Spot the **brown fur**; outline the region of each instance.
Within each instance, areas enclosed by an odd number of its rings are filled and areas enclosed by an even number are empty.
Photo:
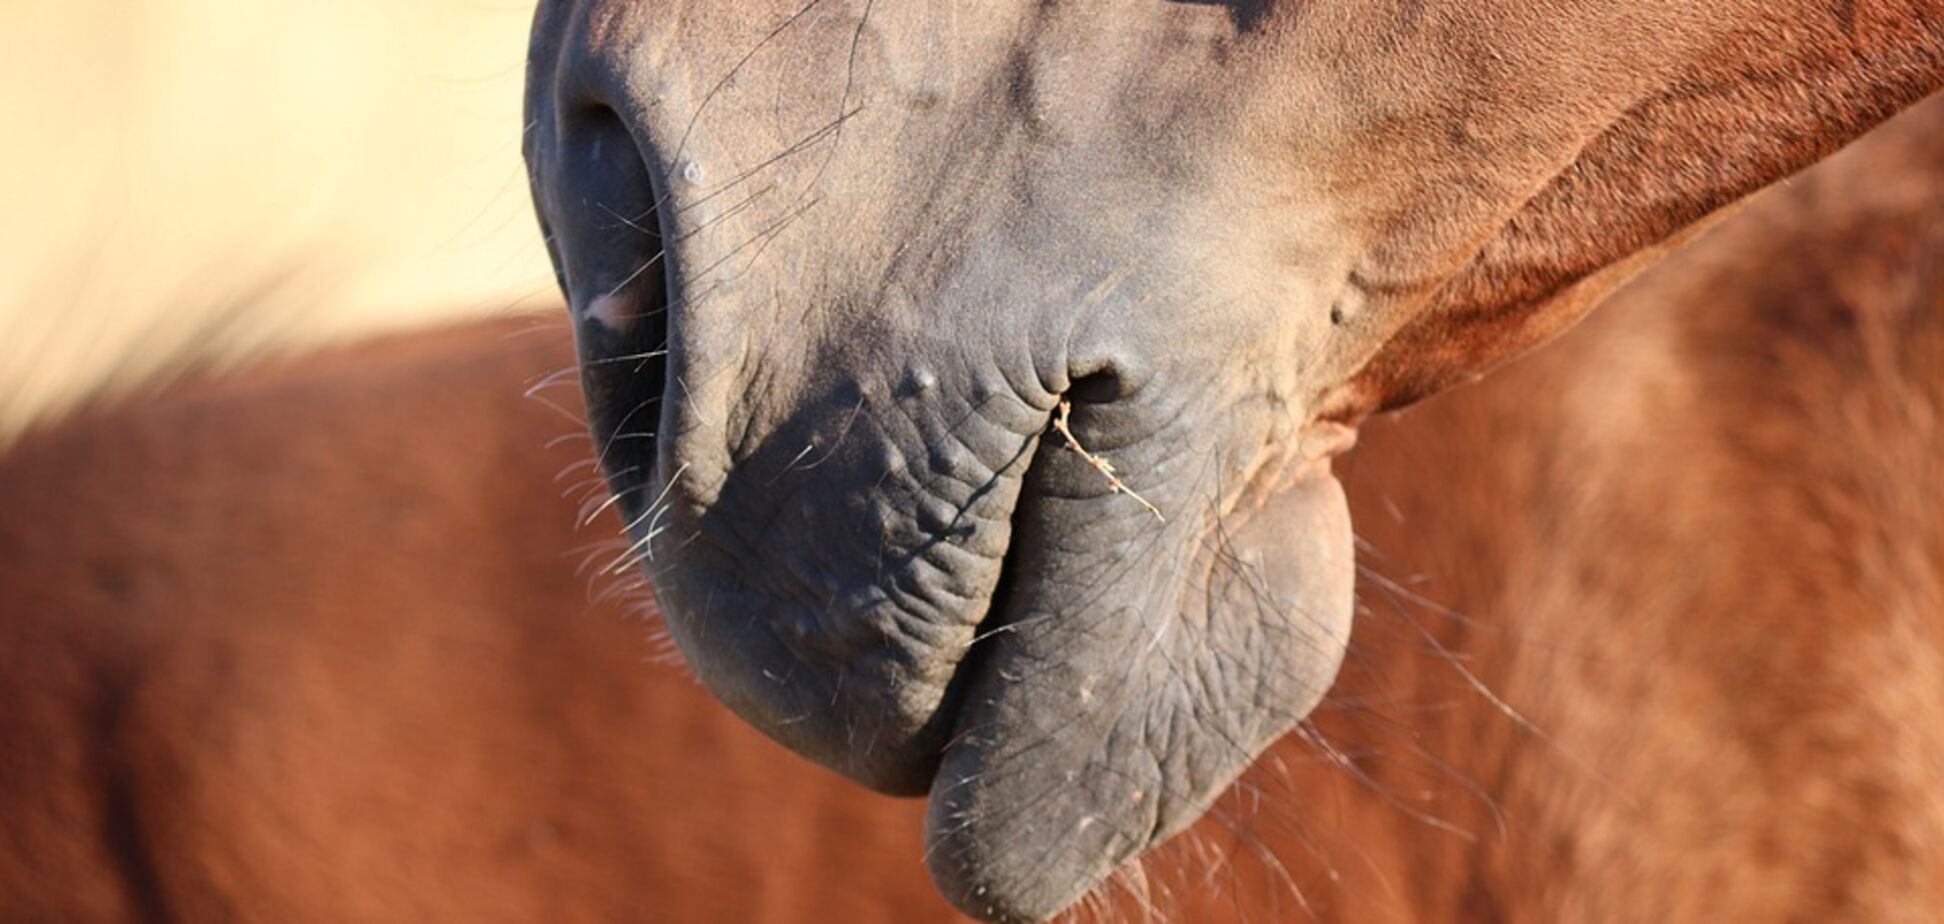
[[[1146,898],[1188,920],[1304,920],[1286,871],[1318,919],[1351,921],[1935,921],[1944,911],[1944,654],[1943,454],[1944,358],[1944,112],[1935,103],[1835,163],[1767,197],[1642,279],[1596,320],[1484,383],[1372,424],[1346,469],[1369,566],[1352,660],[1309,735],[1284,744],[1155,870]],[[518,393],[571,358],[562,331],[499,324],[383,344],[192,387],[32,435],[0,464],[0,920],[397,920],[902,921],[951,919],[921,872],[916,805],[868,795],[758,739],[672,668],[649,663],[645,627],[588,598],[573,507],[546,488],[586,447],[537,448],[578,426]],[[1460,669],[1496,691],[1536,732],[1480,695]]]
[[[1442,132],[1443,155],[1431,162],[1404,162],[1391,186],[1421,192],[1398,220],[1402,234],[1362,274],[1406,291],[1455,259],[1461,263],[1349,385],[1359,407],[1400,407],[1555,336],[1720,208],[1823,156],[1944,84],[1944,10],[1927,1],[1735,2],[1649,10],[1597,4],[1527,23],[1527,6],[1496,14],[1514,26],[1504,34],[1462,12],[1421,41],[1449,55],[1490,48],[1470,96],[1446,100],[1428,89],[1412,99],[1420,117],[1399,126],[1401,149],[1440,150],[1425,137]],[[1487,240],[1465,240],[1462,221],[1481,202],[1503,210]],[[1557,120],[1579,126],[1576,143],[1562,149],[1546,141]],[[1427,201],[1453,210],[1452,217],[1426,219]],[[1365,158],[1349,157],[1354,170],[1366,169]],[[1544,170],[1521,164],[1537,157]]]
[[[841,781],[791,757],[721,715],[680,671],[650,663],[644,624],[588,600],[589,579],[577,570],[598,534],[574,531],[575,505],[558,497],[554,475],[585,455],[585,440],[549,453],[542,445],[579,427],[520,394],[528,378],[569,364],[561,332],[502,323],[384,344],[177,391],[164,399],[28,437],[0,468],[0,648],[9,661],[0,679],[0,918],[10,921],[791,920],[806,906],[845,920],[901,921],[897,908],[940,908],[912,846],[917,805],[867,802]],[[748,869],[773,863],[882,870],[874,887],[806,876],[746,882]],[[846,833],[826,840],[826,815]]]
[[[1375,783],[1361,792],[1304,771],[1283,801],[1345,878],[1311,890],[1345,921],[1934,921],[1944,914],[1944,801],[1936,796],[1944,759],[1944,430],[1944,100],[1936,100],[1832,163],[1759,200],[1700,243],[1648,274],[1581,330],[1481,384],[1371,426],[1346,471],[1368,555],[1355,659],[1316,726]],[[1529,731],[1480,698],[1460,667],[1530,720]],[[1463,830],[1475,844],[1411,817],[1417,811]]]

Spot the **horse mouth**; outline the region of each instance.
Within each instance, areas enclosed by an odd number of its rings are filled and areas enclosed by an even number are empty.
[[[1335,672],[1350,611],[1347,510],[1332,478],[1306,480],[1226,523],[1191,514],[1221,501],[1168,465],[1208,438],[1207,420],[1180,422],[1184,436],[1114,389],[1052,388],[1034,357],[996,348],[979,363],[952,363],[953,344],[888,339],[867,355],[735,330],[731,313],[700,311],[664,249],[654,199],[623,200],[623,226],[583,229],[590,258],[568,281],[596,455],[625,523],[629,554],[652,584],[663,621],[692,671],[720,702],[779,743],[874,790],[928,798],[923,854],[939,890],[964,912],[992,922],[1043,921],[1071,905],[1126,862],[1193,821],[1249,762],[1307,712]],[[1063,397],[1081,400],[1080,436],[1134,465],[1172,516],[1163,523],[1049,428]],[[887,547],[905,564],[883,571]]]
[[[835,668],[797,647],[805,642],[769,627],[727,640],[708,620],[737,608],[728,595],[744,575],[713,573],[715,613],[694,604],[697,584],[658,572],[699,553],[692,544],[645,566],[669,592],[662,614],[691,668],[728,707],[778,741],[876,791],[929,799],[922,853],[939,891],[964,912],[988,921],[1036,921],[1051,918],[1165,834],[1161,760],[1111,744],[1112,727],[1099,717],[1149,709],[1134,689],[1116,691],[1110,680],[1074,681],[1085,657],[1047,664],[1040,628],[1054,619],[1030,600],[1042,597],[1050,579],[1030,557],[1036,540],[1028,524],[1041,513],[1039,496],[1021,493],[1009,522],[1015,532],[1001,559],[997,580],[938,696],[891,697],[860,674],[874,652],[854,651]],[[629,476],[617,479],[616,490],[628,493],[616,506],[633,528],[631,543],[659,542],[656,495]],[[1045,455],[1068,450],[1043,440],[1026,467],[1028,480]],[[1075,700],[1060,694],[1095,682],[1100,699]],[[610,458],[615,473],[629,471],[632,455]],[[1061,738],[1041,724],[1057,718]],[[1064,752],[1040,766],[1038,755]],[[1096,664],[1085,672],[1107,676]]]
[[[729,708],[781,744],[872,789],[928,798],[923,856],[940,891],[964,912],[991,922],[1039,921],[1059,914],[1131,860],[1193,821],[1256,756],[1309,709],[1333,675],[1347,634],[1349,583],[1307,566],[1350,544],[1340,491],[1327,476],[1283,492],[1286,508],[1230,525],[1222,555],[1206,555],[1193,516],[1160,522],[1133,499],[1107,490],[1084,458],[1041,424],[1012,464],[994,466],[1004,510],[983,519],[990,535],[960,540],[991,552],[995,566],[976,601],[961,586],[928,588],[960,608],[917,615],[886,604],[874,582],[814,573],[803,562],[853,562],[860,547],[780,531],[766,546],[752,523],[836,514],[864,498],[882,505],[869,479],[832,476],[840,461],[811,474],[838,493],[807,499],[780,488],[764,459],[742,460],[730,471],[728,488],[682,501],[686,481],[662,440],[645,440],[603,458],[635,546],[660,552],[644,563],[668,630],[698,678]],[[619,421],[641,401],[631,365],[584,354],[596,421]],[[1227,575],[1221,565],[1252,556],[1286,566],[1281,574]],[[1289,616],[1325,612],[1315,631]],[[828,596],[810,592],[818,576],[838,589]]]

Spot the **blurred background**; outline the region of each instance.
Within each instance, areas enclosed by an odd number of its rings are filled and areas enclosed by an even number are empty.
[[[470,316],[546,309],[554,287],[531,213],[520,158],[522,66],[532,3],[493,0],[11,0],[0,4],[0,119],[11,138],[0,154],[0,445],[34,418],[60,413],[89,392],[123,393],[189,368],[235,363],[240,357]]]

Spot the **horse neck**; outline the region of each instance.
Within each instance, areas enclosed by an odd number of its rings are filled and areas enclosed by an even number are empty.
[[[1944,96],[1924,104],[1824,165],[1762,196],[1625,289],[1581,328],[1480,383],[1373,425],[1344,469],[1362,547],[1359,624],[1337,692],[1255,785],[1299,791],[1269,829],[1298,827],[1324,849],[1296,849],[1298,865],[1336,867],[1309,885],[1356,921],[1488,903],[1508,917],[1599,918],[1560,895],[1623,894],[1614,872],[1666,885],[1661,895],[1623,899],[1677,918],[1720,908],[1897,916],[1915,897],[1944,894],[1912,847],[1944,837],[1944,815],[1931,796],[1944,763],[1944,733],[1911,718],[1944,706],[1944,245]],[[1349,803],[1321,817],[1305,807]],[[1785,886],[1761,871],[1790,869]]]

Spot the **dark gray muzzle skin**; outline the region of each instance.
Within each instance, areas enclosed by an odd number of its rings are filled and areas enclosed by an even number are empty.
[[[927,859],[943,892],[967,912],[991,920],[1037,920],[1060,911],[1127,859],[1192,822],[1249,761],[1311,709],[1334,676],[1348,634],[1352,574],[1346,505],[1323,454],[1310,450],[1303,344],[1328,328],[1327,311],[1289,312],[1281,288],[1228,266],[1249,252],[1222,229],[1232,211],[1207,191],[1225,186],[1186,141],[1224,106],[1143,65],[1143,47],[1085,49],[1086,35],[1030,22],[956,38],[950,82],[940,82],[887,10],[875,26],[839,15],[770,32],[782,16],[686,18],[655,4],[542,3],[533,40],[526,143],[535,200],[575,317],[595,445],[671,633],[702,682],[739,715],[795,751],[886,793],[929,794]],[[1063,400],[1088,457],[1049,429]],[[1096,461],[1109,458],[1132,493],[1117,492]],[[1092,74],[1063,69],[1086,51]],[[1099,99],[1112,76],[1128,90]]]

